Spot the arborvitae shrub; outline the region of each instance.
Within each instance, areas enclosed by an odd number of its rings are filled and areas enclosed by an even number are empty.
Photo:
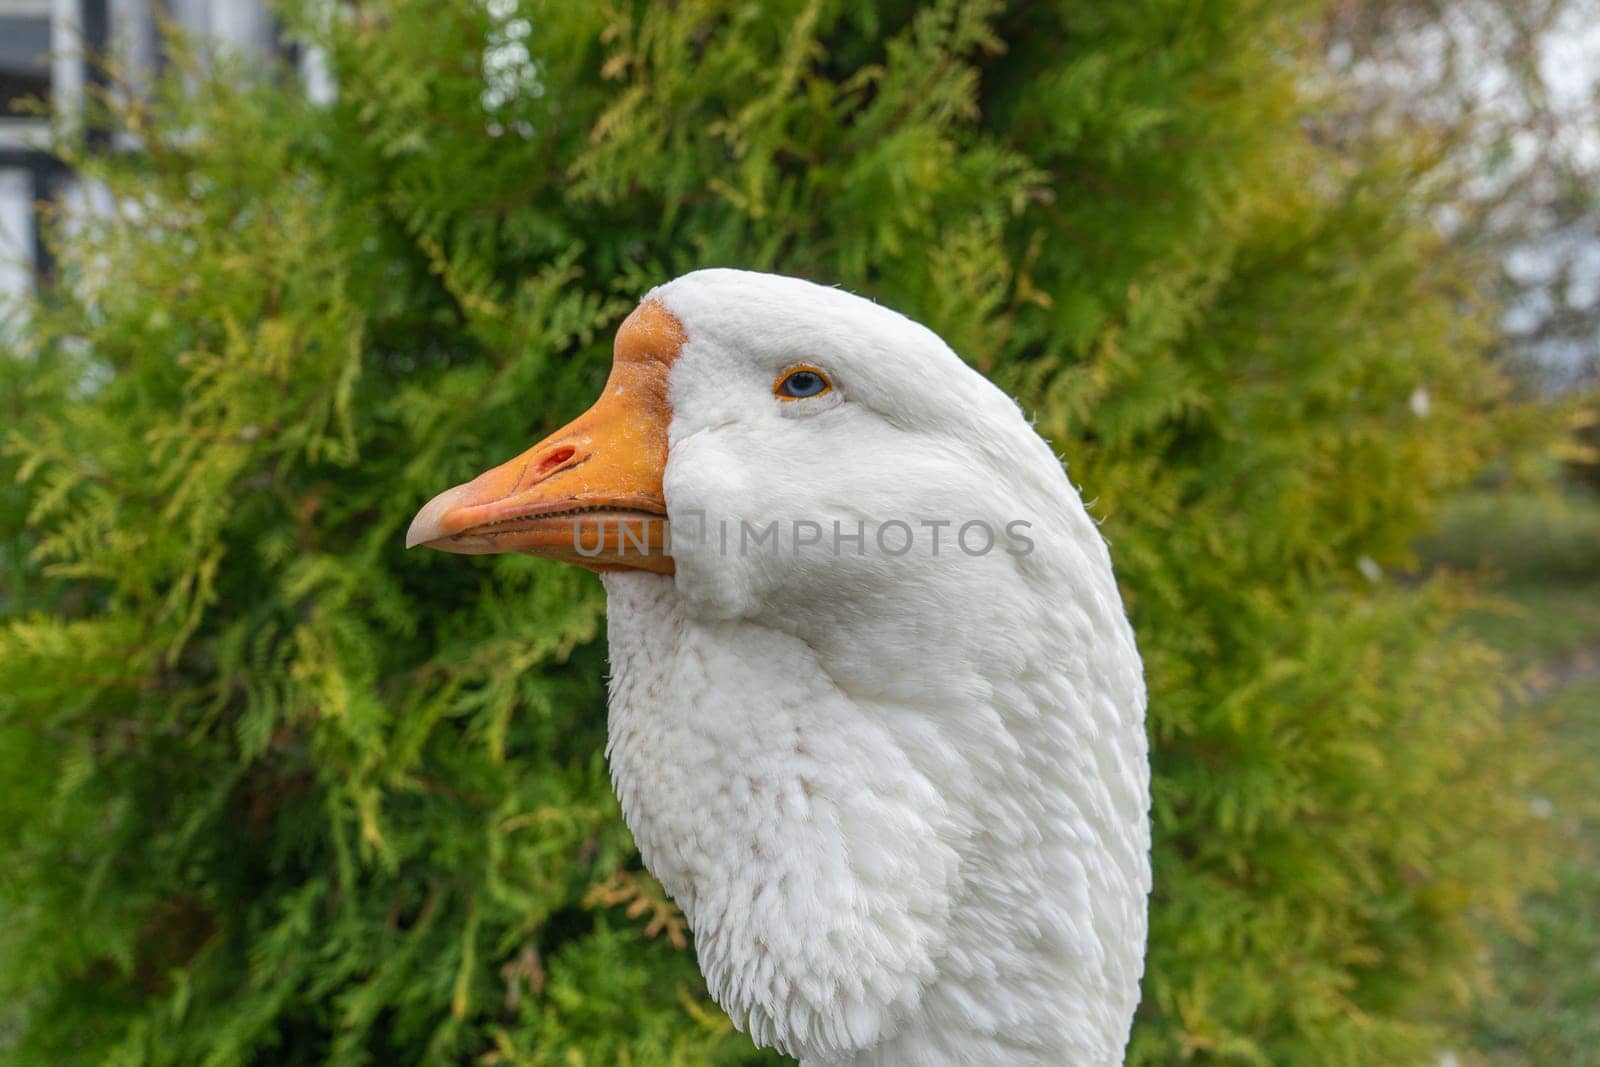
[[[1392,578],[1433,504],[1497,443],[1496,384],[1480,358],[1483,322],[1454,254],[1426,226],[1407,148],[1318,138],[1304,5],[1184,0],[900,3],[387,3],[288,10],[287,25],[329,54],[339,95],[319,107],[288,79],[179,53],[162,86],[110,109],[123,149],[73,160],[114,207],[56,232],[57,282],[7,334],[0,600],[0,1055],[14,1063],[702,1064],[759,1058],[706,998],[677,916],[638,864],[610,793],[603,757],[603,597],[592,576],[539,561],[402,552],[405,524],[429,494],[519,450],[587,405],[605,375],[611,331],[648,285],[706,264],[780,270],[847,286],[923,319],[1030,408],[1103,519],[1149,669],[1158,851],[1149,968],[1134,1047],[1138,1061],[1423,1063],[1449,1042],[1436,1025],[1477,979],[1474,924],[1506,910],[1531,873],[1515,742],[1499,727],[1496,663],[1447,629],[1456,591]]]

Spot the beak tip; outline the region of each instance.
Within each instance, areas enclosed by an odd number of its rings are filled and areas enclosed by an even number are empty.
[[[443,516],[455,506],[463,487],[458,486],[437,495],[417,513],[407,530],[405,538],[405,548],[409,550],[419,545],[425,545],[445,537],[447,533],[442,525]]]
[[[434,530],[419,528],[421,525],[417,520],[413,520],[405,535],[405,549],[408,550],[433,540]]]

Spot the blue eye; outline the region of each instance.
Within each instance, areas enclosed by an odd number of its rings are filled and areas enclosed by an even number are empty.
[[[773,392],[782,399],[804,399],[824,394],[832,388],[827,378],[818,370],[808,367],[799,367],[789,371],[779,380]]]

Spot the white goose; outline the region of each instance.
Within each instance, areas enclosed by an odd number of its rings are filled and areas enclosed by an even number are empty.
[[[618,331],[611,379],[591,410],[523,455],[435,498],[415,517],[407,542],[462,553],[517,551],[566,560],[601,572],[608,597],[611,677],[608,750],[615,787],[644,861],[686,914],[712,996],[753,1039],[814,1064],[1113,1064],[1121,1061],[1140,990],[1149,884],[1148,772],[1141,665],[1103,541],[1055,456],[1008,397],[961,361],[931,330],[862,298],[788,277],[703,269],[655,289]]]

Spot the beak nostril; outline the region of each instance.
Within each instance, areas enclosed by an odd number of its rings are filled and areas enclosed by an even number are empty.
[[[570,461],[575,454],[575,449],[571,447],[563,447],[552,452],[541,461],[535,473],[536,477],[544,476],[560,466]]]

